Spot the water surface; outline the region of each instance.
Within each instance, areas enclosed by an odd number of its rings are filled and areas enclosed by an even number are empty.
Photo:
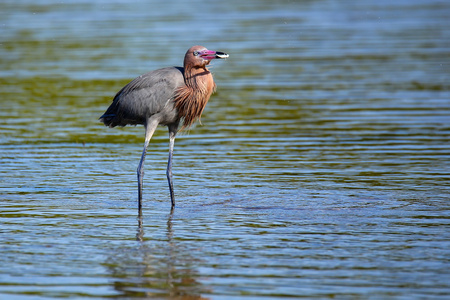
[[[214,2],[196,1],[174,3],[165,1],[22,1],[0,2],[0,118],[0,299],[82,298],[223,299],[275,299],[287,297],[365,299],[446,299],[450,293],[449,175],[450,165],[450,5],[445,1],[218,1]],[[172,214],[165,172],[168,150],[167,128],[159,128],[150,145],[145,167],[143,217],[138,219],[136,171],[144,140],[143,127],[106,128],[97,121],[117,91],[133,78],[152,69],[181,64],[185,50],[196,43],[231,54],[229,59],[212,63],[218,92],[210,99],[201,123],[176,139],[174,175],[177,206]]]

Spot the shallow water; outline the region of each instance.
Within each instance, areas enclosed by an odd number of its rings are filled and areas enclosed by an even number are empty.
[[[236,299],[274,299],[286,297],[368,299],[445,299],[450,293],[449,175],[450,165],[450,5],[445,1],[225,1],[153,2],[108,1],[1,1],[0,70],[0,219],[0,299],[85,298]],[[143,146],[143,127],[106,128],[97,121],[117,91],[134,77],[156,68],[180,64],[187,48],[196,43],[231,54],[229,59],[212,63],[218,91],[209,102],[200,124],[176,138],[174,175],[177,206],[172,213],[165,174],[168,146],[167,130],[161,127],[151,141],[145,167],[143,217],[138,219],[136,169]]]

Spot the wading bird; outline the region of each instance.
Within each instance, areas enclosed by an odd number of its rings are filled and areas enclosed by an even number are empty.
[[[143,124],[145,128],[145,140],[143,152],[137,169],[138,189],[138,206],[140,212],[142,207],[142,192],[144,169],[144,162],[148,145],[158,125],[167,126],[169,131],[169,156],[166,174],[168,179],[172,210],[175,204],[172,175],[172,162],[175,137],[179,129],[179,123],[183,123],[181,129],[188,128],[200,117],[211,95],[216,87],[212,75],[207,67],[211,60],[227,58],[228,54],[221,52],[209,50],[201,46],[193,46],[186,53],[184,59],[184,67],[171,67],[155,70],[137,77],[121,89],[115,96],[112,103],[99,120],[109,127]]]

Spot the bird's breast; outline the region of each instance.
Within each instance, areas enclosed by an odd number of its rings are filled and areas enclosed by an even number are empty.
[[[211,95],[215,89],[215,84],[212,76],[210,72],[204,69],[203,71],[195,74],[189,74],[185,81],[186,84],[180,88],[176,90],[174,100],[175,106],[177,109],[179,117],[183,119],[183,127],[189,127],[198,119],[200,119],[202,113]]]

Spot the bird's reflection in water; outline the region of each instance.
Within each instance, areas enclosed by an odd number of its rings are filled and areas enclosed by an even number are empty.
[[[138,213],[138,226],[136,236],[136,240],[139,242],[144,242],[144,238],[143,221],[142,210],[140,209]],[[171,210],[168,221],[168,232],[171,232],[172,230],[172,225],[173,209],[171,209]],[[168,233],[168,235],[172,236],[172,233]]]
[[[143,217],[140,212],[138,216],[138,225],[136,237],[137,241],[137,246],[131,247],[123,247],[116,249],[114,255],[108,260],[107,265],[112,274],[113,282],[115,290],[119,292],[121,296],[127,297],[175,299],[208,299],[201,296],[201,293],[211,293],[196,279],[200,276],[194,266],[200,261],[192,256],[193,251],[185,247],[177,241],[173,239],[173,228],[172,223],[174,210],[168,215],[166,237],[153,240],[149,238],[144,239],[144,230]]]

